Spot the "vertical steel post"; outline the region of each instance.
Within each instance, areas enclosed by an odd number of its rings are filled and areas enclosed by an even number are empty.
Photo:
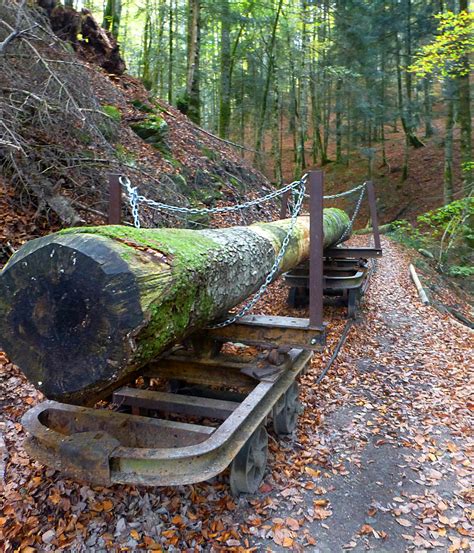
[[[323,183],[324,175],[322,171],[309,171],[308,184],[310,199],[310,241],[309,300],[309,310],[310,328],[323,329]]]
[[[372,181],[367,181],[367,193],[368,197],[370,214],[373,232],[374,240],[374,246],[377,250],[381,248],[380,236],[379,231],[377,214],[376,205],[376,199],[374,186]]]
[[[108,216],[108,223],[112,225],[121,224],[121,185],[119,179],[120,176],[116,174],[109,174],[109,193]]]
[[[288,200],[290,195],[290,191],[289,190],[283,194],[282,197],[282,202],[280,210],[280,219],[282,219],[286,218],[287,212],[287,208]]]

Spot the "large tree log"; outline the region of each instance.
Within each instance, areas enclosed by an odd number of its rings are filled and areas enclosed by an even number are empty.
[[[0,345],[25,374],[47,397],[73,403],[84,403],[98,392],[121,380],[196,330],[223,315],[258,289],[271,268],[288,229],[289,219],[277,222],[240,227],[197,231],[182,229],[135,229],[123,226],[110,226],[70,229],[26,243],[11,259],[0,275]],[[299,217],[280,267],[280,272],[290,270],[309,256],[309,217]],[[324,209],[324,247],[330,246],[340,239],[350,220],[342,210]]]

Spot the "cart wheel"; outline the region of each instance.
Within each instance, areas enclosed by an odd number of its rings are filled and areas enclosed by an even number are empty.
[[[268,435],[263,423],[252,435],[247,441],[232,462],[230,478],[230,485],[232,493],[236,496],[245,493],[252,494],[256,492],[263,478],[266,466],[268,451]]]
[[[276,434],[281,435],[291,434],[296,428],[299,409],[299,403],[298,398],[299,392],[298,385],[295,381],[286,392],[280,398],[273,408],[273,427]]]
[[[354,319],[356,318],[359,301],[359,291],[356,289],[350,289],[348,295],[348,317]]]

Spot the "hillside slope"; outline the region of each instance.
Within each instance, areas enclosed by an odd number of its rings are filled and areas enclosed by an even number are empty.
[[[108,173],[126,174],[144,195],[172,204],[185,205],[209,205],[221,200],[238,201],[249,193],[262,194],[269,189],[268,181],[241,158],[236,149],[197,127],[173,107],[150,97],[140,82],[125,74],[109,74],[90,53],[76,44],[63,41],[53,34],[47,12],[26,6],[17,18],[18,6],[14,3],[0,5],[0,18],[14,31],[35,27],[35,34],[26,32],[11,39],[0,55],[0,112],[3,124],[0,128],[0,263],[5,262],[12,249],[24,240],[64,226],[105,222],[108,202]],[[191,223],[152,212],[144,214],[146,224],[170,224],[177,226]],[[0,30],[0,43],[10,36],[2,26]]]

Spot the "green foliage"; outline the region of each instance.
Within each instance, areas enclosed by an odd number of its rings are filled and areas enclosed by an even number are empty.
[[[426,249],[428,245],[425,236],[420,231],[420,230],[413,226],[407,220],[398,220],[391,223],[391,229],[389,233],[392,238],[406,246],[412,248],[419,250],[420,249]]]
[[[454,265],[450,267],[449,267],[447,271],[447,272],[450,276],[461,277],[467,277],[474,276],[474,266],[464,266]]]
[[[152,114],[142,121],[131,125],[132,130],[141,138],[163,153],[169,154],[170,148],[167,140],[169,129],[167,122],[160,116],[156,114]]]
[[[443,77],[454,77],[468,74],[470,70],[468,55],[474,51],[474,14],[463,11],[457,14],[449,11],[435,16],[439,21],[438,34],[432,42],[422,47],[414,62],[409,69],[421,77],[425,77],[430,74],[439,74]]]
[[[417,221],[425,234],[431,234],[433,238],[437,238],[446,232],[449,236],[455,232],[460,233],[467,238],[472,236],[473,230],[468,223],[469,219],[474,216],[474,197],[454,201],[447,205],[418,216]],[[464,220],[459,229],[458,224]]]
[[[134,107],[146,113],[151,113],[154,111],[153,107],[146,103],[145,103],[138,99],[136,99],[131,102]]]
[[[110,105],[104,105],[100,107],[104,113],[116,123],[120,123],[121,119],[121,114],[119,110],[116,106]]]
[[[136,166],[136,158],[135,154],[121,144],[117,144],[115,148],[116,156],[119,161],[130,167]]]
[[[468,197],[451,203],[438,209],[430,211],[419,216],[415,227],[405,220],[395,221],[391,226],[390,234],[392,238],[407,246],[415,249],[423,253],[428,252],[438,259],[438,267],[451,276],[468,277],[474,275],[473,261],[474,235],[474,198]]]

